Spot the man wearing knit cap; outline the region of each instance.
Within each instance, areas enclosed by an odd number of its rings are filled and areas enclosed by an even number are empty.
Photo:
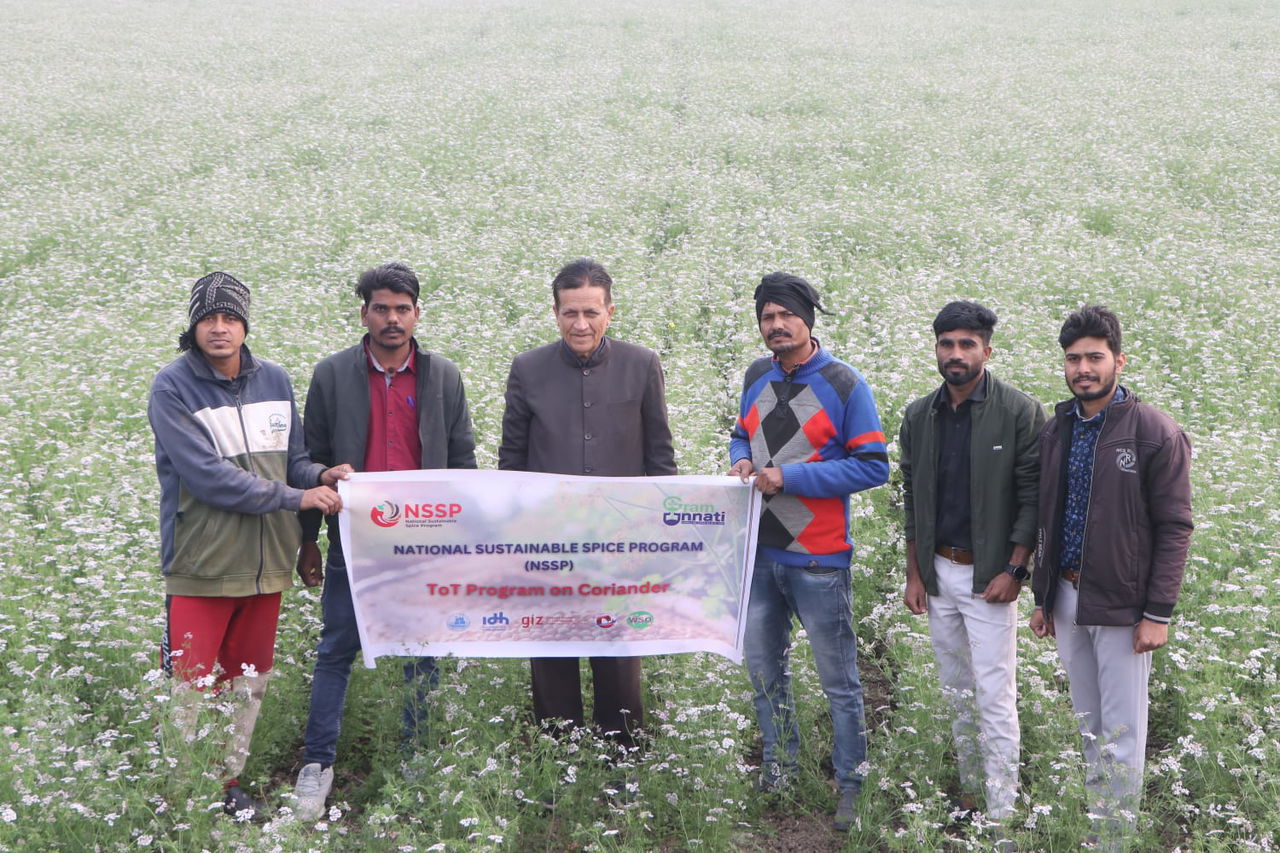
[[[203,687],[234,696],[231,722],[214,728],[230,732],[225,759],[224,810],[240,819],[263,818],[263,806],[238,785],[273,659],[281,591],[291,585],[294,559],[302,536],[295,512],[306,508],[334,514],[342,507],[333,485],[350,467],[325,468],[308,458],[288,376],[278,365],[254,356],[244,342],[248,330],[249,288],[225,272],[213,272],[194,283],[189,302],[189,327],[179,338],[180,357],[162,369],[153,380],[148,407],[161,492],[160,523],[162,573],[166,584],[166,626],[160,650],[165,673],[178,678],[173,715],[180,735],[188,742],[195,740]]]
[[[785,788],[797,771],[799,739],[788,662],[793,615],[808,633],[821,683],[829,703],[833,732],[833,762],[839,794],[834,828],[846,832],[853,823],[866,753],[862,690],[856,666],[856,636],[852,627],[849,519],[849,494],[884,484],[889,476],[886,447],[872,392],[856,369],[832,356],[811,333],[816,311],[823,311],[817,291],[799,276],[778,272],[766,275],[754,293],[759,330],[772,356],[758,359],[746,371],[739,416],[730,441],[731,473],[746,481],[750,476],[764,497],[745,636],[745,655],[764,747],[759,787],[768,794]]]

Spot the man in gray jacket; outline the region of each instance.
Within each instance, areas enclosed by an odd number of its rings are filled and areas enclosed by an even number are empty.
[[[1046,415],[1038,402],[1001,381],[986,369],[996,314],[975,302],[957,301],[945,306],[934,319],[936,365],[944,380],[940,388],[908,405],[900,430],[900,466],[903,478],[906,550],[906,606],[914,614],[927,613],[942,689],[952,707],[952,732],[959,764],[963,809],[975,808],[974,796],[985,781],[987,817],[1002,822],[1011,817],[1018,788],[1020,740],[1016,680],[1017,600],[1035,542],[1038,469],[1038,436]]]
[[[296,510],[336,513],[342,505],[332,486],[344,469],[328,469],[307,459],[289,377],[278,365],[253,355],[244,343],[249,327],[250,292],[244,284],[224,272],[213,272],[193,284],[188,307],[189,327],[179,338],[180,357],[156,374],[147,411],[155,438],[155,458],[160,487],[160,540],[166,591],[166,626],[160,652],[164,672],[179,679],[173,713],[179,734],[188,741],[195,740],[202,686],[232,693],[235,699],[225,762],[224,810],[239,817],[263,818],[263,807],[239,785],[273,659],[281,592],[292,584],[291,564],[300,539]]]
[[[420,315],[418,278],[406,265],[391,263],[363,272],[355,290],[363,301],[359,316],[368,331],[361,342],[318,363],[305,405],[305,440],[312,459],[329,464],[346,464],[358,472],[476,467],[472,429],[463,383],[457,367],[444,357],[419,347],[413,333]],[[333,770],[351,665],[361,646],[337,521],[329,520],[327,572],[322,572],[318,544],[319,514],[303,515],[303,544],[298,556],[298,572],[308,587],[323,583],[323,627],[317,653],[302,766],[295,788],[297,817],[306,823],[320,818],[333,781]],[[434,658],[424,657],[407,660],[403,672],[408,689],[403,716],[403,736],[407,750],[421,743],[425,732],[425,695],[439,680]]]
[[[664,379],[656,352],[605,336],[614,308],[611,299],[611,278],[602,265],[584,257],[563,267],[552,282],[553,311],[562,339],[516,356],[508,376],[499,469],[597,476],[652,476],[677,473],[665,402]],[[596,723],[625,747],[634,746],[634,734],[642,723],[639,657],[592,657]],[[577,658],[536,658],[531,661],[534,708],[538,721],[567,720],[577,727],[583,724],[579,663]]]

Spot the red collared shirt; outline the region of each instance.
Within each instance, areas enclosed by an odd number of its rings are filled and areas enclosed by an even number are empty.
[[[386,372],[372,355],[366,342],[365,348],[369,369],[370,406],[364,470],[372,472],[417,469],[421,467],[421,444],[416,394],[416,343],[411,345],[407,360],[393,372]]]

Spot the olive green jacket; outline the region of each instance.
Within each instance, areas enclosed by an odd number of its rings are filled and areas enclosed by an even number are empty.
[[[1034,548],[1036,542],[1039,470],[1039,433],[1046,419],[1043,406],[1032,397],[999,380],[988,369],[985,400],[972,402],[970,456],[972,541],[975,558],[973,591],[978,594],[1007,564],[1012,546],[1018,544]],[[916,543],[920,574],[929,595],[939,594],[931,556],[936,545],[938,432],[939,423],[934,402],[947,393],[945,385],[913,402],[906,409],[899,434],[900,466],[903,481],[906,541]]]

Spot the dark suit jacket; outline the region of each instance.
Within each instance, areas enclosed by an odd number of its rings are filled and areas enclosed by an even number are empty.
[[[508,378],[499,459],[499,469],[597,476],[653,476],[677,473],[667,416],[663,374],[655,351],[606,337],[593,357],[583,364],[561,340],[523,353],[514,358]]]
[[[370,402],[368,362],[363,342],[320,361],[313,374],[304,411],[304,434],[311,459],[328,467],[349,462],[357,472],[363,469],[367,439]],[[415,365],[422,469],[476,468],[472,427],[463,384],[457,367],[445,358],[418,347]],[[336,516],[329,518],[329,565],[344,567]],[[316,541],[322,515],[316,510],[300,513],[304,541]]]

